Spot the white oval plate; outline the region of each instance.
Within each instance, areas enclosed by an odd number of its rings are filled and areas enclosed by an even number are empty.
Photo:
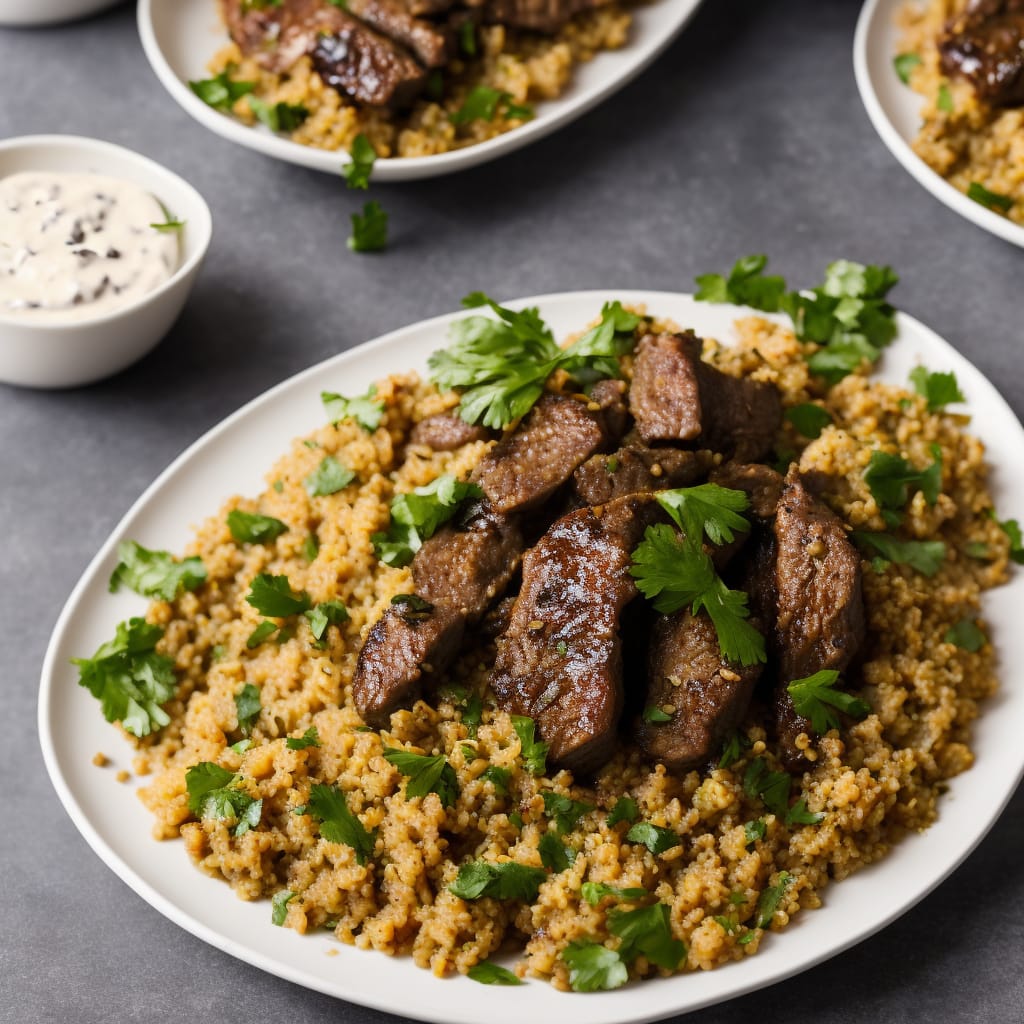
[[[893,60],[898,51],[898,33],[895,23],[896,10],[907,0],[866,0],[859,17],[855,35],[853,56],[855,75],[859,92],[871,122],[887,147],[908,172],[938,200],[972,223],[1013,244],[1024,247],[1024,226],[1019,225],[973,201],[928,166],[913,150],[911,145],[920,127],[920,109],[923,98],[901,82],[894,69]]]
[[[374,166],[374,182],[410,181],[443,175],[481,164],[539,139],[575,119],[626,84],[659,56],[685,25],[702,0],[659,0],[636,9],[629,42],[621,50],[600,52],[592,61],[576,66],[570,86],[560,98],[538,104],[536,117],[522,126],[480,144],[442,154],[423,157],[382,159]],[[229,41],[213,0],[139,0],[138,25],[144,51],[159,80],[181,106],[200,123],[225,138],[272,157],[335,175],[349,158],[344,151],[325,151],[298,144],[261,127],[249,127],[203,103],[190,89],[187,81],[210,77],[206,67],[215,52]]]
[[[988,703],[975,727],[976,767],[952,781],[938,821],[926,834],[907,837],[885,860],[826,890],[823,909],[803,913],[783,933],[769,935],[756,956],[712,971],[652,980],[595,995],[566,995],[537,980],[501,993],[462,977],[440,980],[410,961],[344,946],[327,934],[303,935],[271,925],[269,901],[242,902],[227,885],[194,869],[180,842],[156,842],[150,838],[151,818],[133,791],[90,763],[97,749],[109,753],[118,767],[130,764],[131,747],[103,718],[95,700],[79,685],[69,658],[89,655],[113,634],[116,622],[144,609],[142,598],[106,593],[119,542],[132,537],[146,546],[182,550],[193,525],[215,511],[231,493],[257,494],[273,458],[295,436],[322,425],[321,389],[357,394],[386,373],[424,367],[429,354],[446,343],[446,327],[464,311],[407,327],[308,369],[246,405],[190,447],[143,494],[103,546],[75,588],[58,621],[43,666],[39,711],[41,742],[48,771],[65,808],[92,848],[124,881],[165,916],[223,951],[295,983],[364,1005],[442,1024],[511,1024],[558,1020],[570,1024],[623,1024],[659,1019],[734,997],[802,971],[874,933],[916,903],[953,870],[983,837],[1010,797],[1024,768],[1024,748],[1018,735],[1024,716],[1024,687],[1010,679],[1008,667],[1024,664],[1024,631],[1019,628],[1019,609],[1024,603],[1024,574],[987,596],[985,613],[1006,670],[1001,693]],[[881,378],[902,384],[914,365],[955,371],[973,417],[972,428],[986,443],[994,469],[992,483],[1001,515],[1024,514],[1024,476],[1013,471],[1024,448],[1024,429],[994,387],[960,355],[921,323],[901,314],[899,339],[885,354]],[[687,295],[622,290],[551,295],[514,303],[538,306],[559,337],[578,329],[613,298],[636,304],[728,343],[736,308],[698,303]]]

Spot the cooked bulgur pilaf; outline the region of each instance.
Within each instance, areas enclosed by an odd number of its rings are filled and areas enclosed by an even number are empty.
[[[616,906],[665,906],[672,939],[686,944],[679,970],[708,969],[755,954],[768,931],[781,930],[799,910],[820,907],[825,887],[884,855],[907,831],[924,829],[934,820],[945,781],[973,764],[968,734],[980,702],[996,689],[994,651],[987,641],[972,653],[943,639],[963,619],[978,622],[981,592],[1007,579],[1008,539],[992,517],[983,444],[962,431],[963,418],[929,411],[922,396],[853,373],[825,392],[808,373],[807,350],[788,329],[754,317],[738,322],[738,345],[709,347],[705,357],[728,374],[773,382],[788,406],[822,399],[834,422],[809,444],[787,424],[785,439],[804,473],[826,474],[825,500],[853,529],[885,529],[884,519],[863,477],[872,451],[881,448],[924,463],[941,451],[942,493],[932,506],[918,492],[905,509],[908,536],[946,541],[947,557],[932,579],[901,565],[863,565],[868,637],[859,679],[872,713],[806,744],[812,766],[792,783],[815,824],[788,824],[744,788],[744,775],[755,758],[778,769],[777,750],[755,699],[730,765],[674,776],[625,742],[591,783],[562,770],[536,777],[527,770],[514,724],[487,696],[488,646],[466,652],[431,701],[394,714],[387,730],[368,730],[352,705],[351,681],[362,638],[395,595],[412,590],[411,570],[387,567],[375,557],[370,535],[388,527],[390,498],[448,473],[463,478],[492,443],[474,442],[446,454],[405,443],[415,423],[458,402],[408,373],[379,382],[385,419],[372,433],[348,419],[298,439],[267,475],[267,489],[255,498],[235,498],[199,528],[188,553],[201,557],[209,576],[201,589],[149,607],[148,620],[166,629],[157,650],[173,659],[180,679],[167,726],[140,742],[135,771],[156,776],[140,791],[160,839],[182,838],[189,855],[202,870],[225,879],[244,900],[277,897],[278,920],[301,933],[329,927],[342,942],[411,958],[439,976],[464,971],[501,950],[522,950],[515,972],[570,987],[563,951],[575,940],[594,939],[616,949],[608,917]],[[449,891],[462,865],[479,860],[541,868],[543,837],[557,832],[542,794],[549,792],[591,805],[557,837],[576,854],[566,868],[547,873],[535,901],[460,898]],[[307,626],[249,648],[246,642],[262,617],[243,599],[257,573],[283,574],[314,601],[344,602],[350,617],[315,643]],[[185,772],[203,761],[221,766],[263,807],[257,823],[239,836],[231,818],[197,820],[189,809]],[[307,806],[315,784],[337,786],[372,838],[372,852],[362,864],[353,846],[325,840]],[[436,792],[407,799],[405,777],[382,753],[393,747],[448,758],[459,792],[448,809]],[[239,544],[232,537],[225,518],[234,508],[276,517],[289,527],[271,542]],[[658,853],[626,837],[630,818],[609,825],[609,813],[625,796],[634,800],[639,820],[669,831],[677,844]],[[328,497],[311,497],[302,483],[329,454],[357,474],[351,485]],[[639,901],[599,895],[594,905],[580,895],[584,882],[648,891]],[[258,690],[258,712],[246,730],[236,700],[246,685]],[[666,972],[641,954],[629,964],[632,978]],[[293,750],[285,743],[315,726],[320,744]],[[478,727],[464,719],[471,695],[484,698]],[[988,561],[966,557],[971,543],[987,545]]]
[[[922,124],[913,145],[914,151],[935,171],[965,193],[976,183],[995,195],[1013,201],[1005,212],[1009,219],[1024,225],[1024,107],[995,107],[978,98],[972,85],[963,79],[944,75],[941,67],[938,42],[948,21],[967,6],[968,0],[908,0],[898,10],[899,53],[917,55],[921,61],[909,71],[908,84],[926,100],[921,109]]]
[[[309,115],[288,137],[301,144],[325,150],[350,149],[357,135],[364,134],[380,157],[417,157],[434,155],[480,143],[522,125],[525,119],[516,109],[559,97],[570,83],[575,65],[590,61],[599,51],[618,49],[628,42],[632,17],[625,4],[612,3],[576,15],[554,34],[545,35],[494,25],[480,27],[478,56],[454,58],[445,68],[443,95],[438,99],[421,98],[408,110],[398,113],[354,104],[322,80],[308,56],[300,58],[285,75],[268,71],[232,43],[219,50],[208,66],[213,75],[227,72],[232,81],[256,83],[252,95],[273,106],[280,102],[304,107]],[[508,103],[500,104],[492,119],[476,118],[460,125],[451,120],[469,93],[480,85],[508,95]],[[230,112],[250,126],[257,121],[246,95],[235,101]]]

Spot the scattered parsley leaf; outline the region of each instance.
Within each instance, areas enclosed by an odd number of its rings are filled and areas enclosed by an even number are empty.
[[[964,553],[970,558],[981,561],[990,561],[992,558],[992,553],[989,545],[983,542],[972,541],[964,545]]]
[[[833,422],[830,414],[824,407],[811,403],[803,403],[788,408],[785,413],[785,417],[797,430],[801,435],[810,439],[817,439],[825,427]]]
[[[950,114],[954,112],[954,106],[952,94],[947,84],[944,82],[940,84],[937,94],[936,103],[937,109]]]
[[[825,816],[823,812],[812,812],[808,810],[805,798],[800,798],[787,811],[785,820],[787,825],[791,825],[816,824],[823,820]]]
[[[747,735],[737,729],[724,741],[719,767],[725,770],[741,756],[742,750],[750,747],[751,743]]]
[[[456,879],[448,888],[454,895],[465,900],[473,900],[483,897],[489,897],[501,900],[518,900],[530,904],[536,899],[539,888],[547,876],[543,869],[530,867],[511,861],[500,863],[477,861],[461,865]]]
[[[652,724],[663,724],[672,720],[672,715],[665,712],[658,705],[651,705],[644,708],[641,718],[645,721]]]
[[[669,906],[659,902],[650,906],[628,911],[614,908],[609,911],[607,917],[609,931],[622,939],[618,952],[622,960],[629,961],[643,954],[651,963],[673,972],[686,954],[686,945],[672,935]]]
[[[358,133],[354,139],[349,153],[350,161],[342,166],[341,172],[349,189],[368,189],[371,175],[377,155],[375,149],[363,133]]]
[[[140,738],[168,724],[170,719],[161,705],[173,697],[177,684],[173,660],[156,653],[156,645],[164,633],[163,628],[148,623],[140,617],[133,617],[117,625],[114,639],[101,645],[90,659],[71,659],[79,672],[79,683],[100,701],[103,714],[108,722],[119,721],[126,731]]]
[[[248,737],[259,716],[261,711],[260,692],[258,688],[252,684],[245,684],[239,692],[234,696],[238,726],[244,737]]]
[[[900,80],[905,84],[909,84],[911,72],[922,63],[922,59],[919,54],[911,52],[907,52],[899,54],[893,58],[893,63],[895,71]]]
[[[941,451],[937,445],[932,445],[934,462],[923,469],[917,469],[900,456],[878,450],[872,450],[868,467],[864,473],[864,479],[877,503],[881,509],[902,510],[915,490],[920,490],[929,506],[935,504],[941,489],[942,477]]]
[[[618,953],[593,940],[576,940],[569,943],[561,954],[561,958],[569,967],[569,982],[572,989],[578,992],[589,992],[615,989],[625,984],[628,979],[627,968]]]
[[[583,882],[581,889],[581,896],[590,906],[597,906],[603,898],[608,897],[630,902],[645,898],[649,893],[647,889],[640,887],[631,887],[621,888],[603,883],[591,882]]]
[[[653,855],[658,855],[680,845],[682,841],[680,837],[673,829],[656,826],[647,822],[638,822],[631,827],[626,834],[625,839],[629,842],[645,845]]]
[[[781,298],[786,290],[785,279],[779,276],[767,276],[762,273],[769,261],[766,255],[754,255],[738,259],[727,278],[718,274],[707,274],[696,277],[698,290],[695,296],[696,300],[718,303],[731,303],[750,307],[767,312],[778,312]]]
[[[354,850],[358,865],[364,865],[374,851],[374,835],[366,830],[359,819],[348,807],[344,793],[336,787],[317,783],[311,786],[308,804],[309,812],[320,821],[320,834],[326,841],[346,844]]]
[[[810,719],[815,732],[823,735],[831,729],[840,729],[841,723],[833,708],[858,720],[862,719],[872,711],[870,705],[862,699],[835,688],[840,673],[834,670],[821,670],[808,677],[791,681],[787,687],[797,713],[803,717]]]
[[[379,251],[386,248],[388,235],[388,215],[378,202],[372,200],[365,203],[361,213],[351,214],[352,232],[347,242],[349,249],[355,252]]]
[[[769,887],[762,892],[758,904],[755,921],[756,927],[763,929],[769,927],[781,901],[792,880],[792,875],[784,871],[778,875],[778,879],[775,885]]]
[[[311,533],[304,539],[302,552],[305,559],[310,563],[315,560],[319,552],[319,542],[315,533]]]
[[[470,979],[482,984],[508,986],[521,985],[525,984],[518,976],[506,968],[488,961],[481,961],[469,968],[467,975]]]
[[[236,509],[228,513],[227,524],[233,539],[239,543],[269,543],[288,530],[288,526],[279,519],[256,513],[249,513]]]
[[[929,372],[924,366],[917,366],[908,374],[916,392],[926,398],[928,411],[932,412],[941,411],[948,404],[964,402],[965,398],[960,390],[954,372]]]
[[[1012,197],[991,191],[981,184],[972,180],[967,190],[967,197],[987,208],[1004,214],[1008,212],[1015,202]]]
[[[286,889],[276,892],[272,898],[272,924],[276,926],[283,926],[286,920],[288,911],[288,903],[298,894]]]
[[[788,804],[790,795],[791,777],[785,772],[770,771],[764,758],[755,758],[748,766],[743,779],[744,791],[749,798],[760,798],[768,809],[778,818],[784,820],[789,810]]]
[[[256,83],[247,81],[233,81],[228,77],[228,73],[224,71],[210,79],[194,81],[189,81],[189,87],[203,102],[212,107],[223,112],[229,112],[234,103],[243,96],[251,93],[255,88]]]
[[[278,102],[274,104],[267,103],[251,93],[247,100],[251,110],[258,120],[273,132],[293,132],[309,117],[309,110],[301,104],[289,104],[285,102]]]
[[[623,796],[618,799],[607,818],[606,823],[609,829],[620,822],[632,823],[637,821],[640,815],[636,800],[628,796]]]
[[[1024,564],[1024,537],[1017,519],[998,520],[994,509],[989,509],[989,515],[997,524],[1007,536],[1010,542],[1010,549],[1009,556],[1012,561],[1018,564]]]
[[[759,818],[755,820],[749,821],[744,825],[744,834],[745,844],[749,846],[758,840],[764,840],[766,833],[766,824],[764,820]]]
[[[721,926],[726,933],[732,934],[738,929],[738,922],[731,918],[723,916],[714,916],[713,920]]]
[[[543,834],[538,843],[538,850],[543,866],[555,873],[560,873],[568,869],[574,861],[576,854],[561,841],[554,832],[548,831]]]
[[[500,109],[504,107],[504,117],[511,119],[530,120],[534,115],[532,108],[527,105],[513,104],[511,94],[480,84],[469,91],[459,109],[448,116],[454,125],[463,125],[475,120],[493,121]]]
[[[257,647],[275,633],[279,628],[278,624],[270,620],[264,620],[254,629],[247,639],[246,644],[247,648],[251,650]]]
[[[546,759],[549,748],[548,744],[535,739],[535,724],[534,720],[526,716],[511,715],[511,719],[513,727],[521,744],[521,758],[527,770],[534,776],[542,776],[546,769]]]
[[[483,704],[481,698],[475,694],[469,697],[462,711],[462,722],[466,726],[468,734],[470,738],[475,738],[477,731],[482,719]]]
[[[407,622],[424,621],[433,611],[434,605],[415,594],[399,594],[392,597],[390,604],[399,608],[401,617]]]
[[[491,782],[497,792],[502,795],[507,795],[511,778],[511,770],[500,766],[490,765],[481,775],[481,777]]]
[[[277,479],[273,482],[272,486],[275,492],[279,494],[283,492],[284,487],[284,483],[281,479]]]
[[[349,620],[348,611],[342,603],[336,600],[332,600],[318,603],[315,607],[304,613],[309,621],[312,634],[316,641],[321,641],[329,625],[339,625]]]
[[[253,741],[249,738],[245,738],[230,745],[230,749],[239,754],[243,754],[253,746]]]
[[[569,797],[546,789],[541,794],[544,804],[546,814],[553,819],[558,834],[564,835],[574,830],[581,818],[594,809],[594,805],[580,801],[576,801]]]
[[[118,563],[110,577],[108,588],[114,594],[123,584],[144,597],[156,597],[166,601],[172,601],[184,591],[194,591],[207,579],[207,571],[201,559],[192,556],[177,563],[169,552],[150,550],[133,541],[126,541],[118,545]]]
[[[476,55],[477,49],[476,26],[472,20],[468,19],[459,26],[458,37],[459,35],[459,48],[464,55],[471,57]]]
[[[850,536],[855,542],[873,549],[887,562],[906,565],[928,577],[932,577],[939,571],[946,557],[946,547],[943,541],[904,541],[887,534],[862,531],[854,531]]]
[[[355,479],[356,474],[332,456],[328,455],[324,457],[314,472],[305,478],[303,484],[308,494],[312,497],[332,495],[343,489]]]
[[[168,214],[167,218],[164,222],[152,223],[148,226],[161,233],[179,233],[184,229],[186,222],[178,219]]]
[[[287,576],[262,573],[254,578],[245,600],[261,614],[277,618],[300,614],[310,609],[312,603],[308,594],[304,591],[296,592],[292,590]]]
[[[945,634],[943,638],[944,642],[952,644],[971,653],[975,653],[981,649],[987,641],[985,633],[979,628],[974,620],[965,618],[952,626]]]
[[[712,544],[719,545],[733,542],[736,532],[749,532],[751,523],[740,513],[749,508],[749,499],[745,492],[720,486],[711,482],[697,486],[663,491],[656,493],[657,501],[680,527],[688,544],[692,547],[702,545],[704,533]]]
[[[317,726],[310,726],[301,737],[288,737],[286,740],[286,748],[292,750],[302,750],[312,747],[320,747],[320,743]]]
[[[211,762],[201,762],[186,771],[186,783],[189,810],[200,819],[236,821],[234,836],[239,837],[260,824],[262,810],[262,799],[254,799],[238,785],[240,780],[234,773]]]
[[[459,787],[455,772],[443,754],[431,756],[418,754],[395,748],[385,748],[382,755],[406,777],[406,799],[423,797],[432,792],[438,795],[444,808],[454,807],[459,794]]]
[[[382,399],[377,399],[377,385],[370,386],[366,394],[352,398],[347,398],[337,393],[321,391],[321,400],[328,419],[332,424],[345,419],[352,419],[367,432],[372,432],[379,428],[384,415],[385,403]]]

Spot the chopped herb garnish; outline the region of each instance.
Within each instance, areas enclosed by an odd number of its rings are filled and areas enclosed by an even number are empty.
[[[523,716],[512,715],[511,719],[514,729],[521,744],[521,758],[528,771],[535,776],[542,776],[546,769],[546,760],[549,744],[535,740],[535,723],[533,719]]]
[[[475,738],[478,726],[480,725],[482,718],[483,704],[481,699],[478,695],[474,694],[468,698],[462,711],[462,722],[466,726],[468,734],[471,738]]]
[[[987,638],[984,632],[979,628],[974,620],[965,618],[952,626],[945,634],[943,638],[944,642],[952,644],[971,653],[977,653],[987,642]]]
[[[186,222],[169,215],[164,222],[152,223],[148,226],[161,233],[179,233],[184,229]]]
[[[300,614],[311,608],[312,604],[310,597],[305,591],[296,592],[292,590],[287,576],[261,573],[252,580],[250,591],[244,600],[263,615],[279,618]]]
[[[733,934],[738,929],[738,922],[731,918],[723,916],[714,916],[713,920],[717,923],[729,934]]]
[[[543,866],[555,873],[559,873],[568,869],[574,861],[576,854],[561,841],[554,832],[544,832],[538,843],[538,850]]]
[[[831,414],[821,406],[811,403],[803,403],[788,408],[785,413],[785,417],[797,430],[801,435],[810,439],[817,439],[825,427],[832,423]]]
[[[189,87],[203,102],[212,107],[223,112],[228,112],[237,100],[253,91],[257,83],[248,81],[231,81],[226,70],[210,79],[195,81],[189,81]]]
[[[286,740],[286,748],[292,750],[303,750],[312,747],[320,747],[320,743],[317,726],[310,726],[301,737],[288,737]]]
[[[960,390],[954,372],[929,372],[924,366],[917,366],[908,374],[916,392],[926,398],[928,411],[932,412],[941,411],[946,405],[966,401]]]
[[[594,805],[580,801],[576,801],[563,794],[558,794],[550,790],[546,790],[541,793],[545,808],[545,812],[554,822],[557,832],[563,835],[574,830],[581,818],[594,809]]]
[[[285,102],[270,104],[250,94],[247,101],[252,112],[262,124],[274,132],[293,132],[309,117],[309,110],[301,104],[289,104]]]
[[[284,486],[284,482],[280,479],[276,479],[272,485],[274,491],[279,494],[283,492]]]
[[[376,398],[378,387],[374,384],[370,386],[365,395],[349,398],[336,393],[325,391],[321,392],[321,400],[328,419],[333,424],[345,419],[352,419],[368,433],[377,430],[383,418],[385,407],[384,401]]]
[[[392,597],[390,604],[399,608],[399,613],[404,620],[410,623],[427,619],[433,611],[434,605],[415,594],[399,594]]]
[[[918,53],[909,52],[900,54],[893,58],[893,63],[896,73],[901,81],[905,84],[909,84],[911,72],[922,63],[922,59]]]
[[[386,248],[388,237],[388,215],[378,202],[372,200],[365,203],[361,213],[351,213],[352,232],[347,242],[349,249],[355,252],[379,251]]]
[[[150,624],[140,617],[133,617],[117,625],[114,639],[101,645],[90,659],[71,659],[79,672],[79,683],[100,701],[103,714],[108,722],[119,721],[126,731],[140,738],[168,724],[170,719],[161,705],[173,697],[177,683],[173,660],[156,653],[156,645],[165,632],[162,627]]]
[[[872,451],[868,467],[864,473],[864,478],[880,509],[894,511],[903,509],[914,491],[920,490],[929,505],[935,505],[941,489],[942,479],[941,451],[937,445],[932,445],[932,452],[934,459],[933,464],[919,470],[900,456],[878,450]]]
[[[529,904],[535,900],[540,886],[548,877],[543,869],[529,867],[513,861],[498,863],[476,861],[461,866],[456,879],[449,887],[449,891],[461,899],[470,900],[486,897],[502,900],[519,900]]]
[[[322,784],[312,784],[310,791],[308,807],[310,811],[320,822],[320,834],[326,841],[346,844],[354,850],[358,865],[364,865],[374,851],[374,835],[366,830],[359,819],[348,807],[344,793],[336,787]]]
[[[511,770],[500,766],[491,765],[482,773],[481,777],[491,782],[495,789],[499,794],[506,795],[509,789],[509,784],[511,780]]]
[[[686,954],[686,945],[672,935],[669,906],[659,902],[650,906],[628,911],[615,908],[609,911],[607,916],[609,932],[621,938],[621,944],[618,951],[621,958],[627,962],[641,955],[651,962],[667,970],[674,971]]]
[[[444,808],[454,807],[459,794],[458,781],[454,770],[443,755],[422,755],[396,748],[384,748],[383,756],[406,777],[406,799],[423,797],[430,793],[437,793]]]
[[[177,562],[169,552],[146,549],[134,541],[126,541],[118,545],[119,560],[109,580],[109,591],[114,594],[123,584],[142,596],[159,598],[166,601],[172,601],[184,591],[194,591],[207,579],[207,571],[201,559],[193,556]]]
[[[348,610],[337,599],[318,603],[315,607],[304,613],[309,621],[312,634],[316,641],[321,641],[329,625],[339,625],[349,620]]]
[[[316,534],[311,533],[304,539],[302,551],[304,558],[309,562],[314,561],[319,553],[319,542]]]
[[[240,785],[240,778],[234,773],[211,762],[201,762],[186,771],[186,784],[189,810],[200,819],[237,821],[233,834],[238,837],[260,824],[262,810],[262,799],[253,799]]]
[[[947,84],[944,82],[940,84],[937,94],[936,103],[937,109],[946,113],[953,113],[954,109],[952,94]]]
[[[755,820],[749,821],[744,825],[744,837],[746,845],[750,845],[757,841],[765,838],[767,825],[764,820],[759,818]]]
[[[230,745],[230,749],[239,754],[242,754],[249,750],[253,745],[253,741],[249,738],[245,738]]]
[[[651,705],[644,708],[642,715],[643,720],[652,724],[663,724],[672,720],[672,715],[666,712],[660,707],[656,705]]]
[[[255,513],[249,513],[235,509],[228,513],[227,524],[233,539],[239,543],[255,543],[264,544],[269,543],[288,530],[288,526],[280,520],[273,517]]]
[[[260,691],[254,684],[245,684],[239,692],[234,696],[238,726],[244,737],[248,737],[259,717],[261,710]]]
[[[760,798],[768,809],[778,818],[785,819],[789,809],[788,805],[792,778],[785,772],[771,771],[763,758],[755,758],[748,766],[743,779],[744,791],[749,798]]]
[[[571,941],[561,953],[561,958],[569,967],[569,982],[572,989],[578,992],[589,992],[615,989],[625,984],[628,979],[628,970],[618,953],[593,940],[588,939]]]
[[[991,191],[978,182],[970,182],[967,192],[968,198],[991,210],[1003,213],[1008,212],[1015,202],[1012,197]]]
[[[368,189],[371,175],[377,155],[375,149],[363,133],[359,133],[353,141],[350,151],[350,161],[342,166],[341,172],[349,189]]]
[[[982,542],[972,541],[964,545],[964,553],[970,558],[981,561],[990,561],[992,558],[992,552],[988,544]]]
[[[634,823],[639,819],[640,813],[636,800],[628,796],[623,796],[618,799],[607,818],[606,823],[609,829],[620,822]]]
[[[638,822],[630,828],[625,837],[628,842],[645,845],[652,854],[658,855],[682,844],[681,838],[673,829],[656,826],[647,822]]]
[[[640,887],[631,887],[621,888],[603,883],[591,882],[583,882],[581,889],[581,896],[590,906],[597,906],[603,898],[608,897],[629,902],[645,898],[649,893],[647,889]]]
[[[278,926],[283,926],[287,917],[288,909],[288,904],[297,894],[289,890],[279,890],[272,898],[272,924]]]
[[[765,889],[761,894],[758,904],[755,922],[756,927],[763,929],[769,927],[781,901],[792,880],[792,876],[788,872],[784,871],[779,874],[776,884]]]
[[[489,306],[499,317],[471,316],[455,322],[450,328],[451,346],[433,353],[428,361],[432,380],[442,388],[462,391],[459,414],[464,421],[501,429],[527,413],[543,392],[546,380],[558,369],[563,369],[582,385],[604,377],[616,377],[620,375],[619,357],[632,349],[639,318],[623,309],[617,301],[604,306],[600,323],[566,349],[560,348],[535,307],[516,311],[502,307],[482,293],[473,293],[462,300],[467,307]]]
[[[462,125],[475,120],[493,121],[500,108],[507,119],[530,120],[534,115],[533,109],[527,105],[519,105],[514,103],[510,94],[487,86],[480,85],[475,87],[468,93],[459,109],[449,116],[453,124]]]
[[[482,961],[469,968],[467,975],[470,979],[482,984],[510,986],[523,985],[523,981],[511,971],[499,965],[486,961]]]
[[[247,639],[246,643],[247,649],[254,649],[279,630],[278,624],[270,620],[264,620],[254,629]]]
[[[719,765],[723,770],[732,764],[741,756],[742,750],[750,747],[751,743],[746,734],[736,730],[724,742]]]
[[[788,809],[786,816],[786,825],[818,824],[826,816],[821,812],[812,812],[808,810],[805,798],[800,798]]]
[[[762,273],[769,262],[766,255],[754,255],[738,259],[727,278],[719,274],[707,274],[696,277],[698,288],[695,298],[699,301],[718,303],[731,303],[769,312],[778,312],[781,298],[786,290],[786,282],[781,276],[767,276]]]
[[[1017,519],[998,520],[994,509],[989,509],[989,515],[1009,538],[1010,544],[1009,558],[1017,564],[1024,564],[1024,537]]]
[[[408,564],[419,549],[443,524],[455,516],[463,502],[484,496],[482,490],[477,484],[460,481],[450,474],[444,474],[432,482],[411,492],[395,495],[390,504],[391,522],[386,533],[374,533],[371,538],[378,557],[386,564],[398,567]]]
[[[471,57],[476,55],[477,49],[476,26],[472,20],[466,19],[459,27],[459,46],[462,53],[467,56]]]
[[[878,553],[884,561],[880,568],[884,570],[885,563],[904,564],[928,577],[932,577],[939,571],[946,557],[946,547],[943,541],[903,541],[889,534],[855,531],[850,536],[858,544],[869,547]]]
[[[355,479],[356,474],[332,456],[328,455],[324,457],[314,472],[305,478],[303,484],[308,494],[312,497],[332,495],[343,489]]]
[[[834,670],[821,670],[808,677],[790,682],[787,687],[797,713],[810,720],[815,731],[822,734],[842,726],[834,708],[858,720],[862,719],[872,711],[870,705],[862,699],[835,688],[840,673]]]
[[[751,523],[740,513],[749,508],[749,498],[743,491],[723,487],[710,483],[697,486],[658,492],[654,497],[683,531],[687,541],[694,547],[702,545],[705,533],[711,543],[717,545],[731,543],[735,538],[736,532],[749,532]]]

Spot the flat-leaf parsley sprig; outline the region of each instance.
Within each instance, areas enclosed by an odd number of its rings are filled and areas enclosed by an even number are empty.
[[[459,415],[467,422],[501,429],[523,416],[541,396],[548,378],[557,370],[563,370],[584,386],[598,379],[619,376],[619,357],[632,350],[640,318],[615,302],[604,305],[599,323],[566,349],[560,348],[535,307],[516,311],[503,307],[480,291],[467,296],[462,303],[470,309],[488,305],[498,318],[476,315],[455,322],[449,331],[454,344],[434,353],[428,361],[432,381],[441,387],[461,391]]]

